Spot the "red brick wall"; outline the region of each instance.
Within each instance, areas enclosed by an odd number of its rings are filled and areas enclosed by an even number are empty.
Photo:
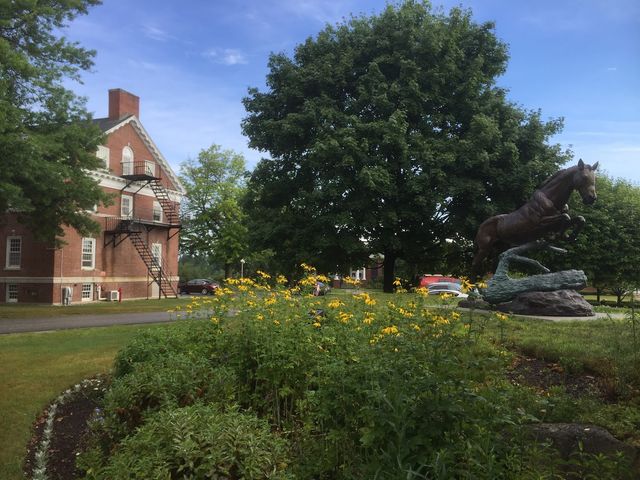
[[[17,223],[15,217],[9,216],[0,225],[0,252],[2,256],[0,278],[0,303],[6,302],[6,283],[18,284],[18,302],[62,303],[62,287],[69,286],[73,288],[73,302],[81,302],[82,283],[94,284],[94,298],[98,297],[95,286],[100,285],[104,292],[121,289],[124,299],[152,297],[153,293],[147,268],[140,256],[129,239],[121,235],[114,240],[113,236],[102,233],[96,237],[95,269],[82,269],[82,237],[70,228],[65,229],[64,246],[57,250],[33,239],[26,227]],[[109,166],[112,174],[119,177],[122,173],[122,150],[127,145],[133,150],[135,162],[153,161],[154,157],[134,127],[129,123],[116,130],[107,138],[106,145],[109,149]],[[148,225],[141,236],[150,248],[152,243],[162,243],[162,257],[170,273],[177,278],[178,264],[178,235],[168,238],[168,228],[156,225]],[[119,89],[109,91],[109,118],[120,118],[129,112],[139,116],[139,98]],[[17,270],[5,270],[7,236],[22,235],[22,251],[21,268]],[[150,191],[146,189],[134,195],[134,217],[152,221],[155,198],[142,193]],[[114,195],[114,203],[110,206],[99,206],[95,218],[104,230],[105,224],[105,215],[119,217],[121,212],[121,188],[103,188]],[[156,175],[162,177],[161,183],[168,189],[177,190],[166,172],[161,171],[160,165],[156,164]],[[134,184],[129,190],[138,188],[139,184]],[[177,231],[173,229],[169,232],[173,235]],[[177,290],[177,279],[173,284]]]
[[[129,114],[133,114],[137,117],[139,117],[139,97],[132,94],[121,89],[111,89],[109,92],[109,119],[119,119]]]

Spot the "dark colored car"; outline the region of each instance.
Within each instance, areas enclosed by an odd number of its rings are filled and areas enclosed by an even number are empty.
[[[217,283],[207,279],[192,279],[180,285],[180,293],[183,294],[199,293],[204,295],[205,294],[214,294],[219,287]]]

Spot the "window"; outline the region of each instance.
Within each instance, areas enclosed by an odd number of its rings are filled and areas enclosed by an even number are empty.
[[[82,238],[82,255],[81,266],[83,270],[93,270],[95,267],[95,252],[96,240],[92,238]]]
[[[20,269],[21,263],[22,237],[18,236],[7,236],[6,255],[6,269]]]
[[[162,222],[162,208],[159,202],[154,201],[153,204],[153,221],[160,222]]]
[[[126,218],[133,218],[133,197],[128,195],[122,195],[121,200],[121,217]]]
[[[133,150],[128,146],[124,146],[122,153],[122,175],[133,175],[133,167],[134,157]]]
[[[110,167],[109,159],[110,155],[110,151],[108,147],[102,146],[98,146],[97,153],[96,151],[96,156],[104,162],[104,168],[109,169]]]
[[[160,243],[153,243],[151,246],[151,252],[153,257],[155,261],[154,269],[158,269],[162,264],[162,244]]]
[[[146,175],[152,176],[154,177],[156,176],[155,171],[156,173],[156,166],[154,162],[146,160],[145,163],[145,171]]]
[[[6,289],[6,302],[11,303],[16,303],[18,300],[18,285],[16,284],[7,284]]]
[[[82,285],[81,298],[82,301],[89,301],[93,299],[93,284],[91,283],[83,283]]]

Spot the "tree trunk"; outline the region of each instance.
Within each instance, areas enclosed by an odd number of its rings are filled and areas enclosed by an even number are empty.
[[[384,251],[383,272],[383,291],[386,293],[394,293],[394,287],[393,283],[395,279],[395,262],[398,255],[394,252],[388,252]]]
[[[224,277],[225,279],[230,278],[231,272],[231,264],[229,263],[225,263],[224,268]]]

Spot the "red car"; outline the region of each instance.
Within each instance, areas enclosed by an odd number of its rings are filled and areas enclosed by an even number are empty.
[[[209,294],[214,294],[217,289],[219,288],[219,284],[210,280],[206,279],[192,279],[183,284],[180,285],[180,293],[183,294],[199,293],[204,295]]]
[[[454,277],[444,276],[440,274],[426,274],[422,276],[421,275],[419,287],[429,287],[430,284],[442,282],[447,282],[460,284],[461,280]]]

